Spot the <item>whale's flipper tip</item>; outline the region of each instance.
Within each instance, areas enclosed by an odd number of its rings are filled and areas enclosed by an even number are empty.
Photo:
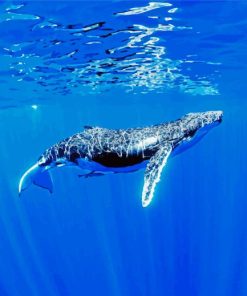
[[[24,173],[20,180],[18,188],[18,192],[19,196],[20,197],[23,191],[27,189],[31,184],[34,184],[40,187],[47,189],[51,194],[53,191],[53,185],[51,177],[49,172],[43,168],[41,167],[36,163],[35,165],[34,165]]]

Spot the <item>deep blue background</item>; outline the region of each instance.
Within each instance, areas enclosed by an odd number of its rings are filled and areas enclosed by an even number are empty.
[[[218,55],[217,48],[213,59],[222,61],[221,74],[217,81],[219,92],[218,96],[186,94],[180,91],[153,92],[132,94],[117,88],[97,94],[84,93],[80,98],[76,94],[52,96],[49,92],[33,100],[30,88],[20,88],[16,93],[3,87],[0,119],[0,296],[7,296],[107,295],[120,296],[182,296],[247,296],[247,236],[246,232],[247,218],[246,148],[247,140],[247,126],[245,88],[246,63],[247,59],[243,54],[244,42],[235,40],[230,45],[224,38],[222,46],[234,51],[225,56]],[[152,204],[147,208],[141,207],[141,195],[143,183],[143,170],[135,173],[84,179],[78,177],[72,168],[62,168],[53,171],[54,191],[52,195],[34,185],[19,198],[17,191],[19,180],[24,171],[34,163],[43,150],[60,140],[82,129],[83,125],[98,125],[111,128],[143,126],[175,119],[187,113],[206,110],[224,110],[224,119],[222,124],[210,132],[202,141],[186,152],[169,160],[156,191]],[[220,5],[216,10],[223,24],[221,35],[229,36],[227,24],[234,23],[236,31],[232,35],[241,35],[244,26],[233,12],[245,10],[246,5],[238,1]],[[195,8],[191,2],[184,11],[184,17],[193,9],[194,18],[200,12],[209,12],[216,1]],[[208,18],[201,15],[204,22],[213,26]],[[30,105],[38,103],[38,109],[33,109]],[[11,106],[6,104],[7,97],[11,102]],[[198,54],[204,51],[197,46]],[[3,79],[8,80],[6,72]],[[193,19],[194,24],[200,20]]]

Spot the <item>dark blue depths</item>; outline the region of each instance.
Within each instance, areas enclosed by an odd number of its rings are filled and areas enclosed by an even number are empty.
[[[174,2],[173,7],[179,7],[178,25],[198,27],[206,35],[196,40],[194,33],[172,31],[170,35],[164,35],[161,45],[167,48],[167,57],[173,61],[180,61],[190,53],[197,53],[202,62],[191,63],[191,69],[185,67],[185,63],[175,63],[179,71],[173,71],[184,75],[175,78],[175,82],[168,78],[161,87],[159,83],[164,71],[171,66],[167,60],[159,70],[161,74],[149,79],[142,85],[135,75],[137,68],[131,74],[122,73],[120,68],[132,62],[128,56],[120,66],[116,49],[116,56],[110,57],[117,65],[110,67],[102,83],[96,87],[94,73],[83,73],[90,81],[83,90],[81,84],[87,84],[75,70],[65,76],[48,78],[45,73],[38,74],[41,66],[60,74],[63,67],[71,67],[66,58],[58,61],[32,44],[32,49],[38,52],[39,60],[30,62],[36,70],[24,73],[23,81],[7,72],[1,73],[1,87],[0,132],[1,136],[0,149],[0,296],[44,295],[51,296],[103,295],[124,296],[182,296],[247,296],[247,234],[246,163],[247,125],[245,91],[246,61],[244,31],[245,27],[241,13],[247,7],[244,3],[235,1],[224,4],[216,2],[200,4],[189,2],[184,6],[179,2]],[[205,110],[224,110],[224,118],[222,124],[213,130],[198,144],[184,153],[169,159],[151,205],[147,208],[141,207],[141,194],[143,183],[143,171],[129,174],[122,174],[84,179],[77,177],[76,171],[70,168],[53,170],[54,194],[33,186],[18,198],[18,182],[23,172],[34,163],[43,150],[58,141],[82,129],[83,125],[97,125],[111,128],[141,126],[168,121],[190,112]],[[106,6],[100,2],[95,6],[102,8],[102,16],[89,14],[83,26],[104,20],[115,12],[124,12],[131,8],[148,6],[148,3],[140,2],[126,4],[119,2]],[[65,12],[61,9],[47,10],[37,3],[26,8],[25,14],[37,15],[37,11],[48,19],[65,26]],[[143,25],[145,12],[117,22],[114,17],[106,22],[114,30],[122,29],[124,21]],[[86,67],[91,67],[93,62],[79,55],[79,62]],[[68,22],[79,24],[77,13],[68,15]],[[15,53],[1,56],[1,61],[19,58]],[[101,46],[119,47],[118,40],[108,41]],[[37,74],[47,79],[48,85],[37,84]],[[115,74],[120,82],[107,86]],[[135,88],[128,79],[129,75],[139,87]],[[165,53],[153,67],[167,58]],[[105,60],[106,56],[99,56],[94,62]],[[80,7],[87,7],[85,2],[77,2]],[[158,12],[162,7],[149,16],[160,16]],[[178,50],[172,42],[181,42]],[[4,39],[5,47],[13,41]],[[156,55],[147,48],[146,55]],[[145,68],[146,77],[150,74],[150,68]],[[22,40],[15,43],[27,42],[28,35]],[[59,89],[53,89],[52,82],[56,83]],[[136,47],[128,49],[135,55]],[[158,31],[156,37],[167,33]],[[220,32],[212,33],[220,25]],[[47,33],[33,30],[38,35]],[[197,17],[204,11],[206,17]],[[31,50],[25,47],[25,55]],[[62,46],[59,52],[68,50]],[[72,82],[65,83],[73,75]],[[147,23],[151,28],[158,25]],[[79,85],[73,89],[72,83]],[[66,86],[67,93],[61,89]],[[216,16],[211,20],[208,15]],[[139,67],[140,61],[134,60]],[[59,30],[56,34],[65,34]],[[11,38],[20,38],[15,34]],[[17,26],[13,21],[10,26]],[[94,34],[102,34],[96,30]]]

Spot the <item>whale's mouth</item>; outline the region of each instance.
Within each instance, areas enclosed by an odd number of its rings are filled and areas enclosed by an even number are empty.
[[[218,120],[218,121],[220,124],[223,120],[223,111]]]
[[[208,111],[210,112],[205,112],[205,118],[203,118],[203,123],[201,127],[201,129],[205,130],[205,127],[209,129],[209,128],[214,127],[218,125],[222,122],[223,118],[223,111]]]
[[[215,111],[215,112],[217,116],[215,121],[219,123],[221,123],[223,119],[223,111]]]

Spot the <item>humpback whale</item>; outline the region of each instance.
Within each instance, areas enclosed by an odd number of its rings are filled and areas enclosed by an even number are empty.
[[[197,142],[212,128],[218,125],[222,121],[223,111],[209,111],[207,112],[190,113],[176,120],[169,122],[145,127],[122,129],[109,129],[100,127],[84,126],[84,130],[65,139],[50,147],[41,155],[36,163],[24,173],[19,182],[19,195],[32,184],[48,189],[51,193],[53,190],[53,184],[50,171],[53,168],[64,166],[75,166],[79,168],[81,172],[79,176],[89,177],[98,176],[111,173],[126,173],[145,168],[144,183],[142,194],[142,203],[143,207],[147,207],[153,198],[156,185],[159,181],[163,169],[166,165],[168,158],[182,152]]]

